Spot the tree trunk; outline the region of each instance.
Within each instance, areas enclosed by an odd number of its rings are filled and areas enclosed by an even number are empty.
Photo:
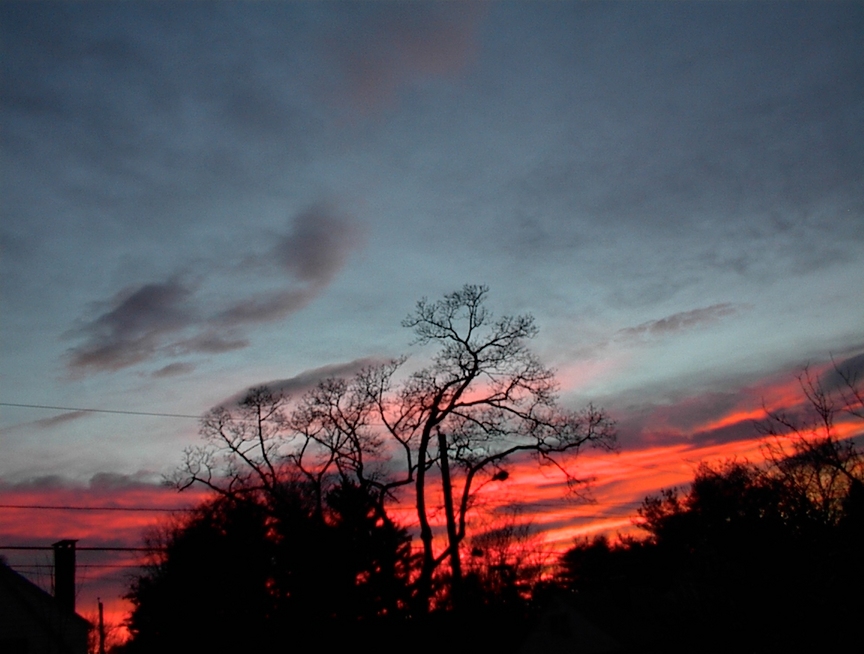
[[[461,594],[462,580],[461,559],[459,549],[459,542],[453,502],[453,496],[446,437],[442,432],[438,429],[438,443],[442,481],[449,551],[451,574],[451,601],[455,610],[461,608]]]
[[[432,577],[435,566],[433,546],[433,534],[426,514],[425,493],[426,456],[428,445],[429,435],[424,432],[418,452],[417,474],[415,483],[417,512],[420,525],[420,535],[423,546],[423,555],[420,576],[417,582],[417,599],[420,611],[424,613],[428,613],[432,587]]]

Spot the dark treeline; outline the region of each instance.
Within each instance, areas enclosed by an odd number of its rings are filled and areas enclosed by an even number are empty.
[[[358,626],[377,621],[397,620],[407,615],[409,575],[413,561],[408,534],[378,512],[370,497],[354,486],[343,486],[329,493],[323,514],[300,485],[288,485],[269,497],[215,498],[178,523],[152,536],[153,560],[147,572],[133,583],[129,596],[135,607],[128,624],[135,637],[126,648],[130,652],[198,651],[248,651],[293,641],[301,635],[334,642],[348,625]]]
[[[369,642],[378,651],[422,650],[530,652],[531,635],[546,630],[544,643],[566,644],[579,641],[578,626],[547,626],[550,607],[566,606],[609,637],[605,648],[587,651],[726,652],[833,651],[857,639],[864,583],[864,464],[860,451],[849,442],[825,438],[763,468],[734,461],[717,467],[701,466],[685,495],[671,490],[645,500],[638,514],[648,538],[598,539],[578,543],[562,557],[554,578],[539,582],[521,574],[517,563],[476,568],[466,576],[466,592],[460,611],[454,611],[443,594],[437,610],[426,613],[411,604],[411,572],[417,565],[408,534],[381,515],[358,488],[342,488],[328,496],[326,515],[317,514],[296,487],[287,489],[282,506],[270,507],[249,501],[214,500],[162,533],[152,544],[161,547],[150,569],[135,581],[129,595],[135,607],[128,625],[135,638],[123,649],[129,653],[187,651],[291,651],[312,640],[325,652]]]
[[[507,480],[507,457],[519,452],[549,463],[591,445],[614,447],[614,428],[604,411],[591,407],[575,414],[557,406],[554,379],[524,344],[537,332],[529,315],[493,319],[483,305],[486,288],[468,286],[434,304],[423,299],[406,322],[423,342],[441,346],[431,364],[398,383],[394,376],[403,360],[361,370],[353,379],[326,379],[293,404],[267,387],[253,388],[237,406],[215,409],[201,420],[205,446],[188,450],[174,481],[179,489],[198,483],[211,489],[212,499],[151,536],[151,565],[129,586],[131,640],[119,649],[126,654],[202,651],[228,652],[361,649],[374,651],[621,652],[783,652],[834,649],[856,637],[864,575],[864,457],[853,441],[839,437],[834,422],[839,415],[864,418],[862,389],[852,370],[839,367],[823,379],[800,376],[807,410],[790,415],[769,413],[762,425],[768,458],[762,467],[739,462],[700,467],[687,493],[671,489],[644,501],[637,520],[646,537],[579,542],[545,575],[527,552],[524,527],[515,522],[468,536],[472,488]],[[420,537],[415,539],[387,513],[397,488],[412,487]],[[446,537],[433,540],[428,478],[440,485],[446,520]],[[405,458],[401,468],[384,465],[387,438]]]
[[[734,461],[714,466],[700,465],[687,494],[671,489],[643,501],[637,524],[648,534],[645,539],[625,538],[614,544],[604,538],[579,543],[563,556],[558,581],[578,609],[620,640],[623,651],[658,652],[794,652],[835,651],[860,647],[864,579],[864,455],[854,439],[838,437],[835,421],[840,417],[856,421],[864,418],[864,401],[857,375],[838,367],[821,380],[805,371],[799,378],[806,406],[796,414],[769,412],[758,428],[765,436],[766,462],[761,466]]]
[[[847,485],[830,499],[837,504],[830,508],[815,501],[802,505],[801,489],[773,471],[732,462],[718,469],[701,466],[689,492],[682,497],[672,491],[646,500],[640,512],[650,537],[643,540],[629,539],[613,544],[603,538],[579,544],[564,555],[559,582],[568,590],[575,605],[596,624],[615,634],[626,651],[689,652],[769,652],[834,651],[859,640],[864,576],[864,507],[860,466],[855,484]],[[832,474],[824,468],[813,475]]]
[[[217,498],[151,536],[148,543],[153,549],[149,568],[132,583],[128,597],[135,606],[127,624],[134,638],[117,651],[129,653],[209,651],[304,651],[313,642],[322,652],[354,647],[361,643],[374,644],[375,652],[403,651],[408,642],[418,651],[446,648],[453,652],[489,646],[508,652],[527,630],[529,603],[522,577],[512,575],[508,565],[477,565],[467,575],[463,610],[453,612],[445,589],[447,578],[437,579],[438,609],[430,611],[416,601],[416,573],[419,560],[408,533],[379,512],[373,497],[354,486],[337,487],[328,494],[323,514],[308,498],[312,495],[298,484],[285,487],[274,505],[265,500]]]

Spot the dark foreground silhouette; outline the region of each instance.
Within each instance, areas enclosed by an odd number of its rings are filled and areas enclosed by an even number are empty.
[[[682,498],[672,491],[645,501],[640,512],[651,538],[610,544],[605,538],[579,544],[563,556],[561,584],[571,591],[572,603],[594,622],[618,636],[627,650],[657,652],[773,652],[838,651],[859,641],[864,581],[864,508],[860,470],[831,495],[807,493],[794,480],[820,485],[836,476],[829,466],[786,462],[789,466],[806,465],[812,475],[779,476],[736,462],[717,469],[701,467],[688,494]]]
[[[412,554],[409,534],[389,519],[376,492],[346,480],[330,489],[324,502],[300,482],[279,484],[265,494],[245,493],[213,500],[153,536],[152,566],[132,583],[128,596],[134,606],[128,625],[133,637],[120,651],[130,654],[202,651],[227,652],[273,651],[494,652],[760,652],[858,651],[864,575],[864,455],[854,440],[838,438],[833,430],[835,406],[806,372],[801,384],[817,419],[813,422],[773,414],[762,426],[769,439],[767,464],[759,467],[740,462],[700,467],[687,493],[670,490],[644,500],[637,519],[647,538],[583,541],[564,554],[554,576],[541,581],[520,571],[520,556],[476,567],[464,577],[456,609],[448,594],[453,587],[446,578],[435,578],[433,611],[417,586],[418,557]],[[847,382],[847,413],[864,418],[859,385]]]
[[[334,498],[326,522],[295,496],[276,518],[266,508],[250,503],[213,502],[163,535],[157,562],[133,584],[129,597],[136,604],[129,625],[134,637],[124,652],[295,650],[314,642],[321,651],[336,651],[368,642],[377,651],[532,651],[531,642],[567,644],[591,629],[597,651],[716,652],[835,651],[858,639],[864,581],[864,496],[858,451],[850,448],[841,462],[846,472],[835,474],[836,452],[827,444],[823,459],[784,461],[768,471],[739,463],[700,468],[690,490],[683,496],[673,491],[645,500],[639,514],[648,539],[611,543],[603,538],[578,544],[564,555],[556,579],[528,588],[515,582],[491,584],[476,574],[467,576],[464,608],[423,613],[412,605],[410,575],[413,560],[407,534],[376,514],[355,487]],[[827,478],[835,479],[831,493],[815,493],[801,483],[823,484]]]

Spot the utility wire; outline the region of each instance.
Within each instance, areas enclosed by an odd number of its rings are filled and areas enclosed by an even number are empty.
[[[76,563],[76,569],[87,568],[110,569],[133,569],[147,567],[140,564],[84,564]],[[19,569],[35,570],[46,569],[53,569],[55,564],[24,564],[18,565],[12,564],[12,567]]]
[[[70,407],[55,406],[32,404],[27,404],[0,402],[0,406],[23,408],[66,411],[102,413],[113,414],[163,417],[193,419],[198,420],[202,416],[196,415],[137,411]]]
[[[147,552],[160,551],[165,548],[151,547],[96,547],[80,546],[75,548],[76,552],[87,551],[112,551],[135,552]],[[0,550],[21,550],[44,551],[54,550],[54,546],[6,546],[0,545]]]
[[[174,508],[152,507],[103,507],[81,506],[40,505],[39,505],[0,504],[0,509],[49,510],[86,511],[104,512],[108,511],[131,512],[168,512],[185,511],[190,510],[195,507],[178,507]]]

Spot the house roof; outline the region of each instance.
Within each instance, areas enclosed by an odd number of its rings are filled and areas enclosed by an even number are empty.
[[[87,633],[91,626],[88,621],[73,611],[67,610],[58,603],[54,597],[0,561],[0,594],[5,595],[7,600],[11,602],[29,617],[41,629],[42,633],[56,640],[61,646],[61,651],[67,648],[63,647],[70,632]]]

